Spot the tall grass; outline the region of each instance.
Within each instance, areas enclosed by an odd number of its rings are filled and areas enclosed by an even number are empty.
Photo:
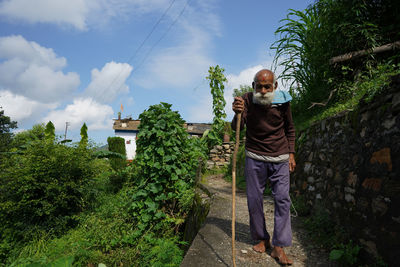
[[[319,0],[302,11],[290,9],[286,18],[281,20],[282,25],[275,32],[278,39],[270,48],[275,50],[274,67],[280,66],[284,69],[280,78],[289,85],[291,94],[294,98],[293,103],[293,113],[313,115],[321,112],[325,107],[321,108],[316,107],[309,109],[312,103],[326,103],[332,90],[335,92],[327,107],[348,97],[343,95],[343,91],[337,90],[342,84],[354,81],[360,72],[367,71],[374,67],[378,61],[384,62],[393,53],[389,53],[383,57],[371,55],[355,61],[346,62],[339,65],[329,65],[329,61],[332,57],[363,49],[368,49],[400,39],[400,18],[398,14],[400,10],[400,2],[393,0],[362,1],[358,0]]]

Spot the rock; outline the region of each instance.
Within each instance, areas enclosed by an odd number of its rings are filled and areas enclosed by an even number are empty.
[[[312,152],[311,152],[308,157],[308,161],[312,161],[314,153]]]
[[[366,241],[362,239],[359,239],[360,242],[368,253],[374,256],[374,258],[377,258],[379,256],[376,245],[373,241]]]
[[[355,193],[355,189],[349,187],[345,187],[344,190],[346,193],[354,194]]]
[[[345,194],[345,198],[346,202],[353,202],[354,204],[355,201],[354,196],[350,194]]]
[[[377,214],[381,216],[387,213],[388,207],[384,201],[383,197],[379,196],[378,197],[373,199],[371,204],[372,210],[374,214]]]
[[[326,170],[326,176],[330,178],[334,177],[333,176],[333,170],[329,168],[329,169]]]
[[[340,184],[343,180],[343,178],[339,172],[336,172],[334,179],[334,183],[336,184]]]
[[[308,188],[308,191],[312,192],[315,191],[315,187],[310,185]]]
[[[319,157],[321,161],[325,161],[326,159],[326,158],[325,154],[321,154],[323,153],[319,154]]]
[[[385,120],[382,124],[386,129],[391,129],[396,123],[396,117],[393,117],[393,118]]]
[[[398,93],[394,95],[392,99],[392,110],[395,111],[400,111],[400,93]]]
[[[327,121],[323,120],[321,122],[321,130],[322,132],[326,130],[325,129],[326,122]]]
[[[366,113],[361,114],[361,121],[360,119],[361,122],[366,121],[368,121],[370,114],[369,116],[369,112],[364,112]]]
[[[306,162],[304,166],[304,171],[305,173],[309,173],[311,169],[312,165],[310,162]]]
[[[322,197],[320,193],[319,193],[316,195],[316,199],[322,199]]]
[[[347,183],[349,186],[353,186],[353,188],[356,184],[358,180],[358,178],[356,174],[353,173],[355,172],[350,172],[347,178]]]
[[[312,177],[308,177],[307,180],[308,183],[314,183],[315,179]]]
[[[360,135],[363,139],[365,136],[366,128],[363,128],[360,132]]]
[[[382,183],[382,179],[372,178],[367,178],[363,181],[362,186],[362,187],[368,190],[370,189],[376,192],[380,191]]]
[[[222,146],[218,145],[214,147],[218,150],[222,150],[224,148]]]
[[[218,150],[214,148],[210,150],[210,154],[217,154],[218,152]]]
[[[389,147],[387,147],[375,152],[374,152],[370,160],[370,163],[373,164],[375,163],[386,164],[389,171],[393,171],[392,170],[391,151]]]
[[[246,250],[241,250],[241,253],[246,254],[249,252]]]
[[[225,144],[224,146],[223,144],[223,148],[227,150],[231,147],[230,146],[229,144]]]
[[[323,189],[324,187],[324,183],[322,182],[317,182],[315,186],[316,186],[317,189]]]

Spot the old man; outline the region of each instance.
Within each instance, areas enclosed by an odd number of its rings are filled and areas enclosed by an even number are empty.
[[[290,207],[291,203],[289,195],[290,179],[289,173],[295,169],[295,131],[290,106],[291,95],[283,91],[276,91],[278,84],[272,71],[264,69],[256,73],[252,86],[254,91],[245,94],[241,97],[235,97],[232,107],[235,114],[242,113],[241,128],[246,124],[245,161],[246,190],[250,222],[251,237],[258,242],[253,248],[257,252],[265,252],[267,248],[272,248],[271,256],[281,264],[289,264],[294,263],[286,255],[283,248],[292,245],[292,236],[290,214]],[[274,216],[274,229],[272,240],[266,228],[263,204],[263,194],[266,184],[269,178],[275,207]],[[232,120],[232,128],[236,130],[237,114]]]

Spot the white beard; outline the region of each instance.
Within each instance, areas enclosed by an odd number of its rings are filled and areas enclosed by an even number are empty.
[[[268,92],[264,95],[263,95],[260,93],[253,93],[253,102],[256,104],[267,106],[267,105],[271,105],[272,102],[274,98],[275,93],[275,89],[273,92]]]

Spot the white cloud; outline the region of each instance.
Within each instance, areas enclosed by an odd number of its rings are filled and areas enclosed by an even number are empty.
[[[131,72],[133,67],[126,63],[117,63],[113,61],[106,64],[101,70],[93,69],[91,73],[92,75],[92,81],[86,89],[84,94],[91,97],[95,100],[103,103],[112,101],[120,94],[129,92],[129,87],[125,83]]]
[[[106,129],[108,130],[112,128],[112,117],[114,113],[112,108],[108,105],[101,104],[97,102],[91,98],[78,98],[73,100],[73,103],[68,105],[62,110],[53,110],[41,121],[45,122],[52,121],[54,124],[57,130],[62,130],[66,122],[70,122],[71,129],[79,129],[85,122],[89,129],[90,130],[99,130]]]
[[[106,23],[112,18],[125,18],[132,14],[137,15],[141,15],[153,11],[163,9],[170,2],[166,0],[76,0],[4,0],[0,5],[0,15],[13,20],[23,21],[29,23],[48,23],[71,26],[79,30],[86,30],[91,27]]]
[[[25,21],[29,23],[35,23],[39,22],[44,23],[69,24],[81,30],[86,29],[86,17],[89,11],[88,1],[82,0],[34,0],[36,1],[28,0],[7,0],[0,4],[0,14],[10,18]]]
[[[28,118],[36,116],[42,112],[49,110],[47,109],[52,109],[56,108],[57,104],[43,104],[33,100],[27,98],[23,96],[13,94],[9,91],[0,91],[0,106],[5,112],[7,116],[11,117],[11,119],[19,122]]]
[[[212,96],[209,94],[202,94],[204,95],[198,97],[196,102],[197,104],[189,108],[189,122],[212,122],[213,118],[212,105],[213,99],[212,101]]]
[[[9,36],[7,37],[0,37],[0,58],[5,59],[0,65],[0,89],[6,89],[10,90],[16,94],[24,96],[36,101],[48,103],[56,101],[70,94],[77,89],[80,83],[79,74],[72,72],[64,73],[60,70],[67,65],[65,57],[58,57],[52,49],[43,47],[34,42],[29,42],[21,36]]]

